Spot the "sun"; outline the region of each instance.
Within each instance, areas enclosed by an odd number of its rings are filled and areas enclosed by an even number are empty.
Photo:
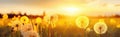
[[[72,13],[76,12],[78,9],[79,8],[72,7],[69,7],[65,8],[66,11]]]
[[[63,10],[63,12],[64,10],[66,14],[70,15],[74,15],[79,14],[77,13],[81,11],[81,9],[80,8],[72,6],[73,7],[64,7]]]

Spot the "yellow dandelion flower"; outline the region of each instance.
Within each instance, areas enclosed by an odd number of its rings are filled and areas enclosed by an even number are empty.
[[[2,18],[4,19],[8,19],[8,15],[7,14],[3,14]]]
[[[43,20],[39,17],[36,18],[36,23],[41,23],[42,21]]]
[[[116,20],[114,19],[110,19],[110,23],[112,24],[116,24]]]
[[[120,28],[120,24],[115,26],[118,28]]]
[[[22,16],[20,19],[21,22],[24,23],[28,23],[29,22],[29,18],[26,16]]]

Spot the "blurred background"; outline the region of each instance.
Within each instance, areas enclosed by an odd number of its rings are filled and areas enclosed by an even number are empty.
[[[33,28],[33,30],[37,32],[38,34],[39,32],[40,37],[120,37],[120,31],[119,33],[120,29],[120,0],[0,0],[0,5],[1,3],[0,8],[0,37],[20,37],[22,36],[19,30],[16,30],[15,32],[11,30],[13,25],[17,23],[15,21],[20,21],[20,23],[28,23],[32,24]],[[12,23],[14,22],[15,22],[16,23]]]

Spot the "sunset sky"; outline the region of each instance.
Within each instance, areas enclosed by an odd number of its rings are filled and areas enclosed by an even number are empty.
[[[120,0],[0,0],[0,13],[8,13],[12,11],[21,11],[23,13],[27,12],[27,14],[39,15],[42,14],[43,11],[47,11],[45,12],[49,14],[60,13],[58,14],[73,15],[82,14],[90,16],[97,16],[101,15],[106,16],[110,16],[115,14],[119,14],[120,16]]]

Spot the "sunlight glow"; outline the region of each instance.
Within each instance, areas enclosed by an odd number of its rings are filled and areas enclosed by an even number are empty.
[[[79,9],[72,7],[67,7],[69,8],[65,8],[65,10],[71,13],[73,13],[77,11]]]
[[[71,7],[65,7],[61,8],[63,9],[63,12],[64,10],[66,14],[71,15],[75,15],[82,11],[82,9],[74,6],[69,6]]]

